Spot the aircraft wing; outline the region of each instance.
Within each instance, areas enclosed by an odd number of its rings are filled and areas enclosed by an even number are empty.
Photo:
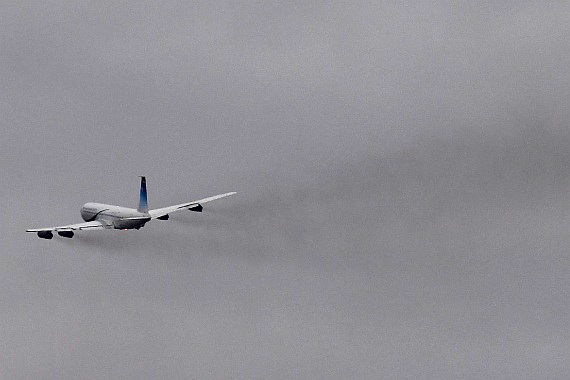
[[[156,209],[150,210],[149,212],[151,219],[156,219],[167,215],[172,212],[184,209],[194,209],[197,211],[202,211],[201,204],[236,194],[236,192],[228,192],[230,193],[221,194],[214,196],[190,202],[182,203],[177,205]]]
[[[76,224],[52,227],[33,229],[27,229],[26,232],[36,232],[57,231],[55,232],[64,231],[90,230],[96,230],[112,228],[112,225],[104,221],[96,220],[97,221],[85,222]]]

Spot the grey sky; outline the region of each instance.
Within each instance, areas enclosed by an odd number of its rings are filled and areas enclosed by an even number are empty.
[[[501,1],[359,2],[165,2],[5,2],[0,4],[0,171],[2,175],[0,262],[0,378],[434,378],[567,378],[570,374],[569,297],[570,113],[570,9],[566,2]],[[136,206],[140,174],[147,175],[150,207],[160,207],[227,191],[239,191],[236,196],[207,205],[203,214],[174,214],[168,222],[154,222],[139,231],[84,233],[71,240],[46,241],[23,232],[26,228],[80,222],[79,207],[89,201]]]

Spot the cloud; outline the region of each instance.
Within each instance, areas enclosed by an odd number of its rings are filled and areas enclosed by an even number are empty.
[[[2,6],[0,74],[5,91],[0,99],[3,186],[0,252],[0,292],[3,326],[0,330],[0,377],[178,378],[182,377],[361,378],[395,377],[454,378],[564,376],[569,372],[566,295],[569,285],[565,271],[570,135],[566,129],[568,88],[567,49],[563,48],[567,10],[563,5],[526,2],[481,3],[437,1],[410,6],[363,2],[357,6],[338,3],[239,4],[181,3],[142,4],[86,3],[26,3]],[[150,223],[139,231],[105,231],[46,242],[22,231],[26,228],[79,221],[78,208],[88,200],[135,206],[138,174],[147,174],[151,209],[227,191],[238,191],[238,195],[208,204],[203,213],[174,213],[169,221]]]

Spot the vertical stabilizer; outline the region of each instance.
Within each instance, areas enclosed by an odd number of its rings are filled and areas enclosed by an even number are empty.
[[[137,210],[142,213],[148,213],[147,191],[146,188],[146,180],[145,176],[141,176],[140,192],[139,205]]]

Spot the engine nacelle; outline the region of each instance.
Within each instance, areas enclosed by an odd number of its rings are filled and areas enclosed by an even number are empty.
[[[198,212],[202,212],[203,208],[201,204],[195,204],[197,205],[193,205],[187,209],[191,210],[190,211]]]
[[[52,239],[53,237],[53,233],[50,231],[38,231],[37,233],[38,237],[45,239]]]
[[[72,231],[58,231],[58,234],[63,237],[68,238],[72,238],[74,236],[74,232]]]

